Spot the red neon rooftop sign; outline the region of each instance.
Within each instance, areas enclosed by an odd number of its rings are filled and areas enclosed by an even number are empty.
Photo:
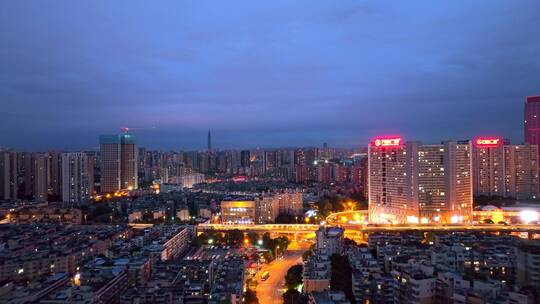
[[[400,146],[402,142],[402,138],[400,137],[387,137],[383,138],[375,138],[372,142],[372,146],[379,147],[395,147]]]
[[[487,138],[478,138],[475,140],[475,144],[480,147],[496,147],[500,145],[501,141],[501,139],[499,138],[491,138],[485,137]]]

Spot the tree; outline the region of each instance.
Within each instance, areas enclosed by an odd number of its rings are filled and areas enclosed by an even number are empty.
[[[235,229],[233,230],[227,234],[227,244],[236,246],[242,244],[244,237],[244,236],[243,232],[237,229]]]
[[[286,304],[301,304],[306,303],[306,299],[298,290],[294,289],[288,289],[283,295],[283,303]]]
[[[288,289],[295,289],[302,284],[303,280],[303,266],[301,265],[296,265],[289,268],[285,277],[285,284]]]
[[[249,240],[252,245],[256,245],[258,244],[259,236],[256,232],[249,232],[248,235],[247,234]]]
[[[197,243],[201,245],[212,244],[223,244],[225,241],[223,237],[220,232],[216,231],[212,229],[207,231],[200,234],[197,238]]]
[[[259,304],[259,301],[257,297],[255,292],[253,290],[249,289],[248,289],[245,294],[245,303],[248,304]]]

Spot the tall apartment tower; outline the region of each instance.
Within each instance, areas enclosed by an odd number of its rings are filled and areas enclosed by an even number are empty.
[[[378,138],[373,140],[368,149],[369,190],[368,194],[369,200],[369,217],[371,222],[381,222],[406,223],[408,218],[414,217],[418,218],[419,210],[418,202],[412,199],[417,188],[414,188],[412,184],[414,176],[412,171],[413,169],[414,161],[411,156],[417,145],[416,143],[408,143],[407,146],[402,142],[402,138]]]
[[[534,199],[539,197],[539,190],[538,145],[508,145],[504,147],[504,177],[505,196],[513,197],[517,199]]]
[[[472,222],[473,198],[472,163],[472,145],[470,141],[448,141],[443,144],[445,152],[444,158],[446,163],[444,169],[446,173],[445,175],[446,191],[447,195],[446,200],[446,208],[441,215],[445,217],[440,220],[447,222]]]
[[[33,199],[37,201],[42,202],[47,201],[48,197],[49,177],[49,159],[47,154],[40,153],[36,153],[32,155],[33,177]]]
[[[136,145],[134,136],[126,132],[124,134],[118,135],[106,135],[100,136],[101,166],[101,193],[109,193],[121,190],[130,190],[138,188],[138,174],[137,170],[138,158],[138,150]]]
[[[530,96],[526,98],[524,114],[524,131],[525,143],[533,145],[540,145],[540,96]]]
[[[63,153],[59,151],[50,151],[46,154],[48,155],[49,169],[49,187],[51,194],[52,194],[58,197],[62,197],[62,185],[63,181],[62,174],[62,157]]]
[[[86,155],[86,153],[79,152],[77,153],[64,153],[62,156],[62,191],[63,189],[62,198],[64,202],[78,202],[85,201],[91,198],[93,191],[94,177],[93,162],[92,158]]]
[[[481,137],[473,140],[473,188],[475,196],[483,195],[488,196],[505,196],[504,185],[504,146],[503,141],[499,138],[485,137]]]
[[[18,182],[17,178],[18,174],[17,170],[18,168],[17,163],[18,157],[16,152],[12,151],[0,151],[0,200],[16,200],[18,197]]]
[[[472,171],[471,144],[467,141],[448,141],[438,145],[423,145],[418,142],[412,142],[402,143],[402,138],[380,138],[373,141],[369,148],[368,158],[369,184],[369,208],[370,222],[390,222],[394,223],[465,222],[472,220]]]

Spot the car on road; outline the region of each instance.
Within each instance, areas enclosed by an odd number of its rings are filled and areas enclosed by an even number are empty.
[[[269,277],[270,275],[268,271],[264,271],[261,275],[261,281],[266,281]]]

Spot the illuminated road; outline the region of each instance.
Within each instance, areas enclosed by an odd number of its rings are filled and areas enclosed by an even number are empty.
[[[432,231],[451,232],[468,231],[472,232],[477,231],[512,231],[517,232],[540,231],[540,225],[536,224],[512,224],[508,225],[496,224],[457,225],[423,225],[419,224],[403,225],[392,225],[388,224],[382,225],[364,225],[360,223],[356,223],[349,221],[327,221],[326,226],[340,226],[351,232],[364,232],[368,233],[379,232],[406,231],[416,230],[417,231]],[[238,225],[232,224],[228,225],[222,224],[201,224],[197,226],[197,230],[201,232],[207,230],[226,231],[238,229],[244,231],[264,232],[287,233],[314,233],[319,227],[319,225],[291,224],[243,225]]]
[[[258,284],[256,291],[260,304],[279,304],[283,303],[282,299],[282,295],[284,291],[284,279],[289,268],[302,262],[302,254],[305,250],[297,250],[293,251],[286,251],[281,260],[276,260],[265,266],[257,273],[256,278]],[[271,276],[265,281],[261,281],[260,275],[267,270]]]
[[[292,233],[308,233],[317,231],[319,229],[319,225],[309,224],[259,224],[255,225],[237,224],[224,224],[205,223],[197,225],[197,231],[213,230],[220,231],[238,230],[260,232]]]

